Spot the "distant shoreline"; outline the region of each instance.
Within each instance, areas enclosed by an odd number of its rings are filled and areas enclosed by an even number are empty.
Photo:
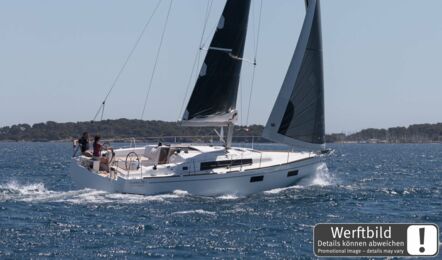
[[[381,143],[355,142],[326,142],[326,144],[348,145],[356,145],[354,144],[363,145],[416,145],[433,144],[435,145],[442,144],[442,142],[433,142],[411,143],[389,143],[385,142]],[[16,141],[12,140],[0,140],[0,143],[51,143],[60,144],[64,143],[68,144],[72,144],[72,140],[60,140],[38,141],[32,141],[20,140]],[[112,140],[106,139],[103,141],[108,141],[112,143],[130,143],[119,140]],[[259,145],[268,144],[273,144],[269,142],[257,142],[254,144],[261,144]],[[235,144],[238,142],[232,142]],[[242,143],[237,143],[240,144]]]
[[[31,125],[27,124],[19,124],[0,128],[0,141],[5,142],[16,142],[20,141],[37,142],[69,142],[73,139],[77,138],[85,131],[89,132],[91,136],[99,133],[103,139],[118,141],[125,141],[130,142],[131,137],[137,140],[145,140],[169,142],[206,142],[215,141],[219,139],[212,128],[195,128],[179,126],[176,122],[154,121],[149,121],[130,119],[118,119],[114,120],[105,120],[98,122],[79,122],[59,123],[51,121]],[[422,143],[442,143],[442,123],[434,124],[417,124],[406,127],[394,127],[386,129],[377,129],[371,128],[347,135],[343,133],[326,134],[326,143],[338,143],[342,144],[363,143],[375,144],[377,143],[386,144],[407,143],[411,144]],[[270,142],[260,136],[264,127],[261,125],[251,125],[247,127],[243,126],[235,126],[234,141],[239,143],[246,142],[264,143]]]

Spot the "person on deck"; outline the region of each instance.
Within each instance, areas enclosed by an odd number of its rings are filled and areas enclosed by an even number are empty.
[[[89,138],[88,132],[84,132],[81,137],[82,138],[78,139],[78,144],[80,147],[81,154],[85,156],[91,157],[92,155],[89,150],[90,149]]]
[[[101,138],[101,137],[97,135],[94,137],[93,150],[93,155],[94,159],[99,159],[101,156],[102,144],[99,143],[99,142]]]
[[[108,158],[106,153],[102,155],[101,152],[103,149],[103,145],[99,143],[99,142],[101,138],[98,134],[94,137],[93,150],[93,159],[95,160],[99,160],[100,162],[100,170],[107,171],[109,171],[109,164],[110,162]],[[114,157],[116,155],[111,147],[109,147],[105,149],[112,153],[112,157]]]

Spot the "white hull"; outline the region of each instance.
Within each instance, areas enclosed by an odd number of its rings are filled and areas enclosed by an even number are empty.
[[[228,172],[218,172],[210,171],[205,173],[191,174],[178,174],[170,176],[140,176],[136,173],[130,178],[101,175],[84,167],[78,163],[78,159],[73,159],[72,166],[70,172],[73,179],[78,187],[83,188],[89,188],[111,192],[148,195],[165,193],[169,193],[178,190],[186,191],[191,194],[209,196],[228,194],[241,195],[246,195],[272,189],[290,186],[295,184],[307,176],[314,174],[319,166],[323,163],[322,156],[315,155],[311,157],[305,158],[295,161],[255,168],[251,165],[248,170],[246,167],[236,170],[231,167]]]

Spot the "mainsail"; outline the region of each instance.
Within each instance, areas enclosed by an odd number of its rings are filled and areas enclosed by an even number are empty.
[[[250,0],[228,0],[226,4],[202,66],[197,81],[182,119],[182,125],[191,126],[225,126],[234,123],[237,117],[236,105],[238,89],[247,30],[248,20],[250,5]]]
[[[306,0],[306,15],[300,36],[289,68],[277,99],[263,133],[264,137],[273,141],[290,145],[317,148],[325,143],[324,102],[323,71],[322,44],[320,12],[319,0]]]

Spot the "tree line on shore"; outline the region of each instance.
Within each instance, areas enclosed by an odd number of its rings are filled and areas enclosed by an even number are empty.
[[[365,129],[355,133],[347,135],[343,134],[336,134],[326,135],[327,142],[353,142],[384,143],[442,143],[442,123],[437,123],[435,124],[416,124],[405,127],[394,127],[386,129],[377,129],[373,128]]]
[[[218,138],[214,128],[182,127],[175,122],[153,121],[149,121],[130,119],[118,119],[114,120],[105,120],[98,122],[79,122],[59,123],[51,121],[44,123],[37,123],[32,125],[26,124],[19,124],[0,128],[0,141],[51,141],[70,140],[74,138],[78,138],[83,132],[88,132],[92,135],[99,134],[103,139],[118,140],[129,140],[129,138],[146,139],[149,137],[156,140],[185,142],[190,141],[208,141]],[[341,142],[360,142],[383,143],[419,143],[442,142],[442,123],[435,124],[417,124],[406,127],[394,127],[386,129],[377,129],[371,128],[347,135],[342,133],[332,134],[325,135],[327,143]],[[260,137],[263,129],[263,125],[253,125],[249,126],[236,126],[234,134],[235,138],[234,141],[241,142],[245,141],[264,142],[268,141]]]
[[[51,121],[44,123],[37,123],[32,125],[26,124],[19,124],[0,128],[0,140],[7,141],[48,141],[71,140],[75,138],[79,138],[83,132],[88,132],[91,137],[98,134],[104,139],[109,140],[117,140],[126,141],[132,138],[139,139],[156,139],[161,140],[166,139],[166,141],[177,136],[181,137],[180,141],[200,141],[196,138],[217,138],[217,135],[213,128],[187,127],[183,127],[175,122],[155,121],[157,120],[148,121],[132,119],[116,119],[114,120],[105,120],[97,122],[77,122],[59,123]],[[248,127],[237,127],[235,130],[235,135],[243,138],[261,135],[263,127],[259,125],[252,125]]]

